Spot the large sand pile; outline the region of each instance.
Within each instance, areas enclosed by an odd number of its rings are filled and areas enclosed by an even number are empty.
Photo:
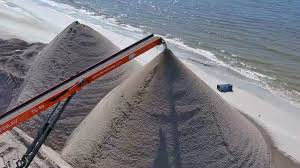
[[[77,167],[115,168],[116,167],[129,168],[152,167],[159,168],[178,167],[194,167],[219,168],[226,167],[263,168],[270,167],[270,155],[264,138],[258,129],[235,109],[228,104],[187,68],[168,50],[167,50],[150,63],[140,72],[124,82],[105,97],[83,121],[73,133],[62,153],[65,160]]]
[[[113,44],[103,36],[89,27],[75,21],[62,32],[40,52],[28,73],[24,82],[22,91],[17,101],[11,102],[11,107],[25,101],[50,88],[75,74],[100,61],[106,58],[120,49]],[[87,87],[75,96],[69,104],[61,118],[58,122],[47,143],[50,146],[55,149],[59,149],[63,146],[66,139],[81,121],[100,100],[104,96],[121,82],[126,77],[128,72],[134,67],[135,63],[130,63],[109,74]],[[21,129],[23,130],[31,136],[34,136],[37,129],[46,121],[47,114],[45,112],[21,125]]]

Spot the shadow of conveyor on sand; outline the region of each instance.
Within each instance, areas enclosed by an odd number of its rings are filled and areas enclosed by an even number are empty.
[[[154,161],[153,168],[170,168],[167,149],[166,137],[165,132],[164,134],[162,127],[159,132],[160,141],[158,149],[155,160]]]
[[[169,98],[170,110],[169,115],[156,115],[152,114],[152,116],[161,118],[168,126],[168,130],[167,128],[163,129],[160,129],[159,135],[160,139],[159,151],[157,157],[162,157],[158,160],[160,164],[155,164],[154,162],[154,168],[169,168],[170,166],[168,165],[170,160],[174,164],[176,168],[182,168],[182,166],[180,154],[180,143],[179,139],[180,135],[180,132],[178,128],[180,124],[181,123],[186,121],[190,119],[196,114],[197,110],[198,109],[182,113],[178,113],[176,110],[176,101],[180,101],[180,100],[183,96],[185,93],[185,91],[175,91],[174,88],[173,84],[174,84],[176,80],[172,74],[173,73],[179,73],[173,71],[177,69],[175,68],[167,68],[169,69],[165,69],[165,75],[163,75],[170,79],[167,79],[169,88],[168,92],[170,99]],[[172,143],[170,147],[172,149],[168,150],[168,144],[167,146],[166,144],[166,134],[168,135],[169,134]],[[168,62],[168,59],[166,64],[168,64],[172,67],[172,62]],[[170,157],[172,158],[168,158],[168,154]],[[157,160],[157,159],[156,158],[155,163]]]

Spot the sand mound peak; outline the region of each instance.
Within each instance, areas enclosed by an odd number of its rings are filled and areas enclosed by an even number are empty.
[[[34,89],[37,94],[45,90],[45,87],[49,88],[58,83],[68,78],[73,75],[79,71],[83,70],[89,66],[93,65],[95,61],[99,61],[106,58],[120,49],[117,47],[102,35],[89,27],[77,22],[75,22],[70,25],[45,47],[37,57],[34,64],[31,69],[27,77],[28,79],[27,81],[34,79],[35,84],[40,84],[41,86]],[[52,82],[43,83],[39,81],[44,80],[50,81]]]
[[[171,51],[167,50],[145,66],[142,71],[128,79],[106,96],[82,122],[72,135],[62,152],[64,159],[77,167],[157,167],[182,167],[246,167],[261,168],[270,167],[270,158],[265,140],[256,127],[222,99],[202,81],[188,69],[175,57]]]
[[[74,75],[79,72],[119,51],[120,49],[98,32],[89,27],[78,22],[74,22],[58,35],[40,52],[28,73],[24,82],[22,91],[17,101],[11,102],[11,107],[27,100],[39,94]],[[84,89],[74,97],[62,116],[51,136],[46,144],[50,145],[53,149],[60,149],[69,135],[77,125],[101,99],[103,97],[123,80],[127,77],[127,72],[132,71],[134,63],[129,63],[114,71]],[[24,131],[33,137],[37,128],[41,127],[47,116],[46,113],[41,113],[40,115],[30,120],[21,126]]]

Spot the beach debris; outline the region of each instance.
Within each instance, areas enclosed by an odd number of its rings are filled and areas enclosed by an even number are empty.
[[[230,84],[219,84],[218,83],[217,88],[220,92],[233,92],[233,88],[232,90],[233,86]]]

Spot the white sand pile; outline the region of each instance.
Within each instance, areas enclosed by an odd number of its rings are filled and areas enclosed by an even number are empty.
[[[176,58],[168,49],[150,63],[139,73],[128,79],[106,96],[83,121],[73,133],[62,153],[64,159],[74,166],[79,167],[116,168],[114,167],[131,168],[149,167],[162,168],[175,167],[179,168],[183,167],[230,168],[228,167],[259,168],[270,167],[270,157],[266,143],[261,133],[254,125],[220,97]]]
[[[54,86],[59,83],[94,64],[106,58],[120,50],[113,44],[103,36],[89,27],[75,21],[62,32],[49,44],[40,52],[26,77],[21,94],[17,101],[12,102],[11,107],[21,102],[23,102]],[[58,122],[47,143],[50,146],[55,149],[59,149],[63,146],[66,139],[82,120],[106,94],[119,84],[126,77],[128,72],[133,69],[135,64],[131,63],[126,65],[98,80],[83,90],[74,97],[66,109],[60,120]],[[21,125],[21,129],[23,130],[31,136],[34,136],[37,128],[41,127],[46,120],[47,116],[45,112]]]
[[[24,41],[18,39],[14,39],[4,40],[0,39],[0,113],[4,113],[9,105],[11,100],[18,95],[20,86],[26,73],[27,73],[31,65],[39,51],[45,46],[41,43],[33,43],[31,44]]]

